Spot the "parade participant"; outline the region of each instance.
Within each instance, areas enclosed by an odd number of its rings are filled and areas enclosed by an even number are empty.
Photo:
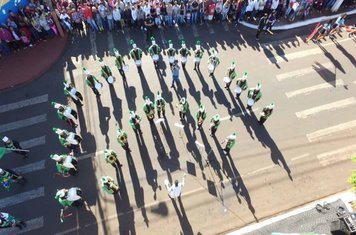
[[[178,87],[179,78],[180,66],[178,65],[178,61],[179,60],[175,59],[171,69],[172,71],[172,83],[170,87],[170,88],[174,88],[174,84],[176,83]]]
[[[1,169],[0,167],[0,182],[8,192],[12,183],[18,183],[23,185],[25,183],[25,179],[24,177],[9,169]]]
[[[22,227],[26,227],[26,223],[21,220],[16,218],[13,216],[9,214],[4,212],[0,212],[0,228],[18,227],[21,231]]]
[[[130,44],[131,44],[133,48],[131,49],[129,54],[132,59],[134,60],[136,65],[138,69],[141,69],[142,61],[141,62],[142,56],[142,51],[141,49],[137,47],[136,43],[132,40],[130,40]]]
[[[156,43],[154,37],[151,37],[151,41],[152,45],[148,48],[148,52],[152,58],[154,63],[156,69],[158,67],[158,63],[160,52],[161,54],[161,49]]]
[[[115,47],[113,50],[115,57],[115,64],[118,69],[120,74],[124,79],[126,78],[124,69],[128,69],[128,65],[126,65],[125,60],[124,62],[123,57]]]
[[[201,129],[203,123],[207,116],[207,111],[206,113],[204,105],[200,104],[198,111],[196,114],[197,124],[197,128],[195,129]]]
[[[74,157],[74,153],[72,151],[69,155],[65,154],[60,155],[56,154],[51,154],[50,157],[52,160],[56,161],[56,165],[57,171],[61,174],[66,177],[70,175],[75,175],[77,172],[77,167],[78,161],[76,157]]]
[[[213,116],[210,122],[210,135],[211,137],[215,136],[215,134],[220,124],[220,118],[219,114],[217,114]]]
[[[142,120],[141,116],[135,113],[135,111],[129,111],[130,116],[129,123],[130,125],[133,129],[136,134],[138,133],[142,135],[142,131],[140,125],[141,120]]]
[[[118,127],[117,134],[117,140],[118,142],[124,150],[129,151],[131,152],[127,139],[127,133],[119,128]]]
[[[249,73],[245,72],[244,73],[242,77],[237,79],[236,84],[236,86],[234,90],[236,94],[236,98],[237,100],[240,96],[243,90],[246,90],[248,88],[247,79],[246,81],[248,74]]]
[[[259,120],[259,124],[262,125],[263,125],[263,124],[269,117],[272,113],[275,105],[273,104],[275,103],[272,103],[264,107],[261,113],[261,116]]]
[[[173,44],[171,40],[168,41],[169,47],[166,51],[166,53],[168,57],[169,63],[172,70],[172,68],[175,58],[175,56],[177,52],[175,48],[174,49]]]
[[[252,88],[249,89],[247,96],[248,97],[247,104],[247,109],[249,109],[251,110],[254,103],[258,101],[262,96],[261,87],[260,83],[257,83],[256,87]]]
[[[23,158],[28,158],[28,154],[29,150],[23,150],[18,141],[9,139],[7,136],[4,136],[2,139],[6,148],[14,152],[23,156]]]
[[[118,193],[119,189],[118,185],[114,182],[113,178],[112,178],[108,176],[102,176],[100,182],[101,182],[101,186],[104,191],[109,194],[112,195],[116,193]]]
[[[51,129],[57,134],[60,142],[62,146],[72,149],[76,147],[81,143],[82,139],[80,136],[75,133],[71,132],[68,132],[67,130],[56,128]]]
[[[235,62],[232,62],[231,66],[228,69],[227,77],[224,77],[225,87],[225,89],[229,89],[231,84],[234,78],[235,79],[237,75],[237,74],[235,70],[236,64]]]
[[[183,186],[185,185],[185,181],[186,175],[185,173],[183,176],[182,182],[180,182],[177,180],[176,179],[173,185],[172,184],[171,186],[167,178],[165,181],[164,182],[166,188],[168,192],[169,197],[172,199],[180,199]]]
[[[186,114],[189,110],[189,105],[187,101],[186,102],[186,98],[182,97],[180,100],[179,104],[177,105],[179,112],[180,119],[181,121],[185,121],[185,118]]]
[[[217,51],[213,48],[212,47],[209,51],[210,56],[209,56],[208,60],[208,64],[209,76],[212,77],[214,76],[214,72],[216,68],[220,63],[220,60],[217,56]]]
[[[113,77],[111,69],[106,65],[102,59],[99,59],[99,61],[101,68],[101,76],[106,80],[109,85],[113,85],[113,84],[115,81],[115,77]]]
[[[57,109],[57,116],[68,123],[70,127],[75,126],[77,126],[76,121],[78,117],[77,112],[69,106],[54,102],[51,102],[51,105],[55,108]]]
[[[110,164],[114,167],[116,168],[116,166],[121,167],[122,167],[122,163],[121,165],[117,157],[117,153],[113,150],[105,149],[104,151],[104,155],[105,157],[106,163]]]
[[[232,134],[227,137],[224,141],[225,143],[226,141],[226,145],[224,149],[223,149],[228,155],[230,152],[230,151],[235,144],[236,142],[236,132],[233,132]]]
[[[95,76],[90,73],[91,72],[86,69],[87,68],[83,68],[83,70],[86,75],[86,83],[93,91],[97,96],[100,96],[99,90],[102,88],[102,83],[99,82]]]
[[[155,101],[155,105],[157,109],[158,118],[161,118],[161,114],[162,114],[164,118],[165,116],[165,107],[166,103],[165,99],[161,96],[160,92],[158,90],[157,95]]]
[[[82,195],[82,191],[80,188],[76,187],[73,187],[69,189],[62,188],[64,189],[58,190],[55,196],[55,198],[66,210],[69,206],[73,206],[75,207],[81,205],[83,201],[81,195]]]
[[[81,104],[82,100],[83,102],[83,97],[81,93],[77,91],[73,83],[70,83],[70,84],[65,80],[63,84],[64,84],[64,93],[67,97],[71,97],[72,98],[74,102],[79,102]]]
[[[185,40],[181,42],[181,47],[178,51],[178,52],[181,56],[181,61],[183,69],[185,69],[185,67],[187,60],[187,56],[190,56],[191,54],[190,50],[186,48]]]
[[[196,49],[194,50],[194,54],[195,58],[194,59],[195,63],[194,70],[200,70],[199,66],[200,64],[201,59],[203,56],[204,51],[202,50],[199,39],[196,43]]]
[[[154,121],[153,120],[155,116],[154,111],[155,108],[153,103],[149,98],[147,95],[145,98],[145,103],[143,107],[143,111],[144,111],[146,115],[148,120],[150,121]]]

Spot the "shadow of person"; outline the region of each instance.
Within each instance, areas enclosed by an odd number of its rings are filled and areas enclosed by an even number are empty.
[[[77,227],[78,229],[76,231],[77,234],[98,234],[98,224],[94,214],[93,213],[90,209],[90,206],[89,209],[84,207],[87,207],[85,206],[84,205],[79,208],[78,207],[76,212],[77,214]],[[108,232],[106,228],[102,228],[105,230],[102,232]],[[74,213],[72,217],[75,217]]]
[[[120,234],[124,235],[131,234],[129,235],[134,235],[136,234],[134,216],[134,211],[132,207],[130,205],[130,201],[128,195],[127,190],[124,179],[123,173],[121,168],[116,168],[116,174],[119,188],[119,192],[116,194],[114,194],[115,205],[118,218],[119,228]]]
[[[283,155],[274,141],[269,134],[264,125],[260,125],[256,116],[252,111],[251,114],[251,126],[255,133],[257,139],[271,150],[271,160],[272,160],[274,164],[278,165],[284,168],[289,177],[291,181],[293,181],[293,177],[292,177],[290,168],[285,160]]]
[[[177,203],[175,199],[171,199],[172,203],[174,207],[180,223],[181,227],[181,234],[188,235],[194,235],[194,233],[189,221],[186,215],[184,207],[181,200],[181,197],[178,197],[179,208],[178,209]]]
[[[246,109],[240,98],[239,97],[238,101],[241,112],[245,113],[244,114],[244,115],[240,117],[240,118],[245,126],[247,131],[252,139],[256,139],[255,138],[252,131],[251,124],[250,126],[251,120],[250,122],[251,117],[250,114],[252,111]],[[264,144],[263,146],[265,147]]]
[[[119,125],[120,128],[122,128],[122,120],[123,116],[122,107],[122,100],[119,98],[118,97],[115,89],[113,86],[109,86],[110,90],[110,94],[112,103],[112,107],[113,109],[112,114],[114,115],[115,119],[115,120]]]
[[[188,72],[184,69],[184,71],[183,69],[184,75],[188,84],[189,88],[188,90],[190,94],[195,100],[198,105],[200,104],[201,98],[200,92],[199,90],[197,91],[193,82],[192,81],[192,80]]]
[[[166,155],[168,155],[166,151],[165,147],[162,141],[160,134],[159,134],[155,123],[154,122],[150,122],[150,124],[151,132],[155,147],[157,154],[157,159],[161,159],[169,157]]]
[[[356,67],[356,61],[355,57],[351,54],[340,44],[339,43],[338,41],[334,40],[333,41],[338,49],[349,59],[352,64]]]
[[[133,86],[128,87],[127,79],[125,78],[122,79],[125,95],[129,110],[135,110],[137,109],[136,105],[135,100],[137,96],[136,92],[136,88]]]
[[[219,84],[217,83],[215,75],[214,74],[212,78],[216,91],[215,90],[214,94],[218,103],[224,105],[227,109],[230,116],[231,116],[231,105],[226,96],[224,92],[221,88]]]
[[[200,81],[201,81],[202,85],[202,91],[204,95],[205,96],[209,98],[211,102],[211,103],[214,107],[216,110],[216,104],[213,98],[214,94],[213,90],[211,88],[209,91],[209,87],[204,78],[199,68],[196,72]]]
[[[139,139],[138,135],[136,135],[136,138],[138,145],[140,153],[140,155],[144,168],[146,174],[146,178],[147,182],[151,187],[154,193],[154,198],[156,201],[156,192],[158,187],[157,182],[157,171],[153,168],[149,153],[148,152],[145,142],[143,138]]]
[[[322,51],[323,51],[325,56],[333,63],[335,67],[341,71],[341,72],[345,74],[346,73],[344,69],[339,61],[335,59],[335,57],[329,52],[320,44],[317,44]]]
[[[145,99],[145,96],[152,97],[154,97],[154,95],[150,89],[149,85],[148,84],[145,76],[141,68],[140,70],[138,70],[139,75],[141,84],[142,85],[143,97],[141,98]]]
[[[162,121],[160,124],[161,131],[162,131],[169,149],[170,149],[169,156],[169,158],[162,159],[162,161],[158,160],[163,170],[166,170],[170,172],[180,169],[179,157],[179,153],[176,146],[171,130],[167,121],[167,119],[164,119],[164,124]]]
[[[335,71],[333,72],[328,69],[318,62],[315,62],[315,65],[312,65],[312,67],[320,76],[321,77],[327,82],[335,87],[336,87],[336,68],[335,66]]]
[[[130,152],[126,151],[126,156],[128,164],[130,174],[134,190],[135,195],[136,207],[141,209],[142,218],[143,217],[147,227],[149,227],[149,222],[145,206],[144,195],[144,191],[140,184],[139,180],[135,166],[132,156]]]
[[[164,77],[160,71],[161,70],[156,70],[157,77],[158,77],[161,89],[162,97],[166,100],[166,104],[169,104],[169,106],[173,115],[174,115],[174,108],[172,103],[173,99],[173,96],[171,91],[169,90],[165,80],[164,81]]]
[[[275,66],[279,69],[281,69],[280,65],[278,63],[276,58],[272,52],[271,53],[271,48],[265,47],[263,47],[263,51],[265,55],[270,62],[270,63],[275,64]],[[280,54],[282,54],[281,52]],[[284,58],[283,56],[282,58]]]
[[[110,108],[108,107],[103,107],[100,99],[96,99],[97,101],[99,118],[100,126],[101,133],[105,136],[106,148],[110,147],[109,146],[110,140],[108,135],[109,125],[109,121],[111,118],[110,112]]]

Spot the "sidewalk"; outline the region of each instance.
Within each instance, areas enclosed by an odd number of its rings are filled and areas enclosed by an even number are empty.
[[[50,68],[58,59],[66,47],[68,36],[66,34],[64,38],[57,37],[50,39],[45,42],[43,41],[35,45],[34,47],[21,50],[8,56],[4,56],[0,57],[0,72],[1,76],[0,83],[0,90],[1,90],[32,81],[38,78]]]
[[[247,234],[245,235],[270,234],[273,232],[294,233],[304,233],[313,232],[321,234],[330,234],[330,226],[331,222],[338,219],[336,215],[336,210],[339,206],[344,207],[346,211],[353,212],[351,205],[356,199],[356,195],[349,191],[339,193],[310,203],[302,207],[289,212],[263,221],[259,223],[253,224],[227,234],[228,235],[238,235]],[[331,205],[331,209],[325,213],[318,213],[314,206],[318,203],[322,205],[326,202]]]

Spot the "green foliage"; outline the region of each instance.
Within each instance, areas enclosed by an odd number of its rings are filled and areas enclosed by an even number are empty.
[[[356,192],[356,170],[353,170],[351,175],[348,180],[348,181],[352,186],[352,190],[355,194]],[[356,165],[356,156],[352,156],[351,159]]]

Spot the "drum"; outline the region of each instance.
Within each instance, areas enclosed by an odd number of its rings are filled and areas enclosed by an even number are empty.
[[[75,133],[72,132],[71,131],[66,139],[66,142],[67,140],[70,144],[74,145],[78,145],[79,143],[75,138]]]
[[[198,63],[201,61],[201,58],[199,57],[195,57],[194,60],[197,64]]]
[[[81,199],[81,197],[77,195],[77,189],[75,188],[70,188],[68,191],[68,195],[67,199],[70,201],[75,201]]]
[[[187,61],[187,57],[182,57],[181,60],[181,61],[184,65]]]
[[[242,90],[239,86],[236,86],[234,91],[235,91],[236,94],[241,94]]]
[[[98,91],[99,90],[102,88],[102,84],[98,82],[95,82],[95,87]]]
[[[252,107],[255,102],[252,98],[248,98],[247,103],[248,106]]]
[[[136,66],[140,67],[142,63],[142,61],[140,60],[136,60],[135,62]]]
[[[109,76],[107,80],[109,84],[114,84],[112,83],[116,80],[115,79],[113,76]]]
[[[228,84],[229,82],[230,84],[231,80],[229,77],[224,77],[223,79],[224,83]]]
[[[213,64],[209,64],[208,67],[208,69],[209,73],[213,73],[214,72],[214,68],[215,68]]]
[[[127,64],[126,63],[123,67],[123,70],[126,74],[129,70],[129,65]]]
[[[174,63],[175,58],[172,56],[170,56],[169,59],[169,63],[172,64]]]
[[[159,55],[156,54],[152,56],[153,61],[155,61],[155,62],[159,60]]]

